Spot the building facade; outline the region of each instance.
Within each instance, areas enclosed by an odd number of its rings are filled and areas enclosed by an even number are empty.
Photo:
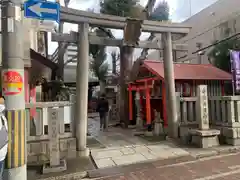
[[[218,0],[218,1],[194,15],[188,19],[183,22],[191,26],[192,28],[189,34],[183,38],[177,41],[180,43],[188,44],[188,52],[176,52],[176,61],[180,62],[191,63],[199,63],[197,55],[192,53],[198,50],[197,44],[201,43],[202,47],[207,47],[215,42],[223,39],[239,32],[240,28],[240,0]],[[210,62],[208,56],[208,54],[211,49],[210,47],[202,52],[201,63],[206,64]],[[148,59],[159,59],[159,52],[153,51],[155,52],[150,53]]]

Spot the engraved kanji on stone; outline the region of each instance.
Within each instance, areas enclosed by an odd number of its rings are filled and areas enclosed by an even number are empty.
[[[204,109],[207,105],[207,102],[205,100],[203,103],[203,104]]]
[[[51,150],[53,152],[58,152],[58,148],[57,145],[52,145]]]
[[[54,116],[56,120],[56,113],[57,112],[52,112],[52,118],[54,118]]]
[[[49,115],[50,119],[49,126],[49,137],[50,143],[49,141],[50,151],[50,165],[55,166],[59,165],[60,161],[59,146],[59,132],[58,113],[58,109],[54,109]]]
[[[51,124],[52,126],[56,126],[57,122],[53,120],[52,120]]]
[[[53,121],[57,119],[56,113],[53,113],[51,117],[51,118]]]
[[[207,101],[207,96],[205,94],[203,97],[204,102],[205,101]]]
[[[203,124],[208,124],[208,122],[206,118],[204,119],[203,120]]]
[[[203,111],[206,115],[207,111],[207,108],[205,107],[204,106]]]

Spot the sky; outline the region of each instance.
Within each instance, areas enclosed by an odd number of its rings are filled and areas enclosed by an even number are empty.
[[[218,0],[165,0],[169,3],[170,9],[170,17],[173,22],[181,22],[185,20],[191,16],[197,13],[208,6],[217,1]],[[69,6],[71,8],[82,10],[93,9],[96,11],[94,12],[99,12],[99,0],[71,0]],[[77,31],[77,25],[76,25],[65,23],[64,26],[64,32],[67,33],[71,31],[71,30],[76,31]],[[57,47],[58,46],[56,42],[51,42],[50,33],[49,34],[49,54],[53,53]],[[112,30],[113,33],[116,38],[122,38],[122,31],[120,30]],[[107,50],[108,58],[110,57],[110,53],[113,51],[118,51],[118,48],[114,47],[108,47]],[[147,39],[149,35],[148,33],[142,33],[140,39],[143,40]],[[138,57],[141,50],[137,49],[134,54],[134,58]],[[140,5],[145,6],[148,0],[140,0]],[[163,1],[161,0],[157,0],[157,2]],[[64,0],[61,0],[62,5]]]

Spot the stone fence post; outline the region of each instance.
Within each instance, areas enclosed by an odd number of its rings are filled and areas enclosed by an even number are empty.
[[[57,107],[53,107],[55,108],[49,108],[48,121],[48,125],[49,131],[48,129],[49,143],[49,155],[50,163],[43,166],[43,171],[44,175],[46,173],[60,172],[66,170],[66,161],[64,160],[61,161],[60,158],[60,131],[59,133],[60,127],[59,121],[60,109]]]
[[[175,136],[173,137],[178,138],[179,138],[179,133],[180,135],[179,128],[179,127],[181,123],[181,109],[180,105],[181,101],[180,92],[176,92],[175,95],[176,93],[176,109],[177,113],[176,114],[177,116],[176,121],[174,125],[174,132],[175,130],[174,134]]]
[[[137,115],[136,119],[136,123],[137,129],[142,129],[143,127],[143,122],[141,118],[141,109],[140,105],[141,107],[140,102],[140,96],[139,92],[136,92],[135,98],[136,110],[136,117]]]
[[[70,110],[71,115],[70,118],[71,116],[70,130],[72,133],[74,137],[76,137],[75,118],[76,104],[76,96],[75,94],[71,94],[70,97],[70,99],[69,99],[72,104]]]

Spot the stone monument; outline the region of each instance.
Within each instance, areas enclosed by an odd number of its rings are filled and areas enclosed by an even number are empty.
[[[198,124],[198,129],[191,129],[190,132],[191,137],[192,141],[190,142],[202,148],[207,148],[217,146],[219,145],[219,142],[218,135],[220,135],[220,130],[210,129],[209,124],[209,113],[208,102],[207,85],[199,85],[198,87],[198,91],[197,96],[198,94],[198,99],[196,103],[196,109],[197,111],[196,116]]]
[[[43,169],[43,174],[57,172],[61,172],[66,170],[67,169],[66,162],[63,158],[63,160],[60,159],[60,143],[59,139],[60,139],[59,135],[60,135],[59,131],[60,127],[59,122],[59,110],[61,110],[57,107],[55,107],[51,109],[49,107],[48,112],[48,122],[49,134],[48,132],[49,138],[49,156],[50,162],[46,164],[44,164]]]

